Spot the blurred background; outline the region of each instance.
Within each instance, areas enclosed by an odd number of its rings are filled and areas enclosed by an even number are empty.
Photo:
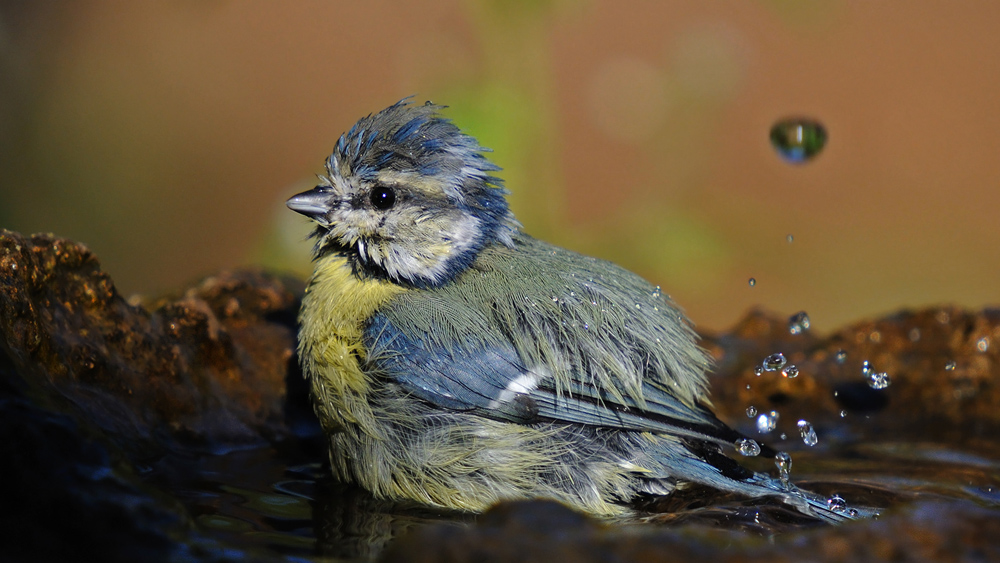
[[[50,232],[88,244],[125,295],[167,292],[224,268],[252,264],[306,276],[309,270],[308,221],[285,208],[284,199],[312,186],[338,136],[359,118],[409,95],[450,106],[447,115],[494,151],[517,215],[530,233],[575,250],[616,261],[664,288],[702,329],[725,330],[755,305],[788,315],[805,309],[819,331],[905,307],[950,303],[976,308],[999,302],[1000,260],[1000,4],[991,0],[889,2],[760,0],[753,2],[453,0],[419,2],[302,1],[291,3],[198,0],[154,3],[57,1],[0,2],[0,226],[25,233]],[[767,133],[775,121],[802,115],[821,122],[830,136],[824,151],[804,164],[788,164],[771,147]]]

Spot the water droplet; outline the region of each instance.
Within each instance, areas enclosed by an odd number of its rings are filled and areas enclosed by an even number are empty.
[[[557,303],[559,302],[559,298],[554,296],[551,299],[553,303]]]
[[[635,307],[637,310],[641,310],[641,304],[636,302]]]
[[[858,510],[852,508],[847,511],[848,516],[852,518],[856,518],[860,515],[859,514]]]
[[[828,499],[827,500],[827,505],[829,509],[835,512],[844,512],[847,508],[847,501],[838,495],[836,494]]]
[[[787,485],[789,480],[792,463],[792,457],[786,452],[780,451],[776,453],[774,460],[779,472],[779,476],[782,482]]]
[[[756,284],[756,279],[752,277],[750,279],[749,277],[748,283],[750,287],[754,287]]]
[[[781,375],[787,378],[796,378],[799,374],[799,369],[794,365],[789,365],[781,370]]]
[[[746,414],[748,418],[753,418],[756,416],[757,412],[756,408],[753,406],[749,406],[746,410]]]
[[[949,360],[945,365],[945,370],[950,371],[952,371],[956,369],[957,365],[955,361],[953,360]]]
[[[826,129],[818,121],[802,118],[791,118],[779,121],[773,125],[770,131],[770,140],[773,147],[786,161],[797,164],[801,164],[815,157],[824,148],[827,138]]]
[[[847,357],[847,353],[844,349],[839,349],[835,354],[835,361],[839,364],[845,364]]]
[[[782,353],[775,353],[770,355],[763,361],[762,366],[765,371],[771,372],[779,370],[786,365],[786,360]]]
[[[881,390],[887,388],[891,383],[889,375],[885,372],[874,372],[874,371],[868,374],[868,383],[870,387],[877,390]]]
[[[788,234],[786,237],[786,239],[788,243],[792,243],[794,240],[794,238],[792,234]]]
[[[762,375],[764,371],[763,367],[759,366],[755,366],[754,370],[754,374],[758,377]]]
[[[797,424],[800,434],[804,443],[808,446],[815,446],[818,442],[818,437],[811,423],[805,420],[799,420]]]
[[[654,289],[652,296],[655,298],[660,298],[662,294],[661,287],[662,286],[656,285]]]
[[[751,457],[759,455],[761,451],[760,445],[755,440],[744,438],[736,441],[735,445],[737,450],[741,455]]]
[[[808,315],[805,311],[800,311],[789,318],[788,327],[789,332],[794,335],[803,333],[810,328],[810,319]]]
[[[919,328],[914,327],[910,330],[908,335],[911,342],[915,342],[919,341],[921,337],[921,333]]]
[[[847,415],[847,411],[845,410],[841,410],[840,413],[839,412],[841,418],[845,418]]]
[[[780,433],[779,437],[780,437],[781,440],[786,440],[787,438],[787,434],[785,433]]]
[[[762,413],[757,417],[756,424],[758,432],[764,434],[770,433],[775,429],[780,416],[777,411],[772,411],[769,413]]]
[[[870,375],[874,370],[871,364],[868,360],[864,360],[862,364],[862,375],[866,377]]]
[[[987,337],[982,337],[977,341],[976,346],[979,351],[984,353],[988,350],[989,346],[989,342]]]
[[[749,384],[747,384],[745,388],[746,388],[747,391],[751,390],[751,385]]]

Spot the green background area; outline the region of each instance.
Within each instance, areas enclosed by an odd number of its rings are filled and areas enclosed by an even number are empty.
[[[308,222],[283,206],[285,198],[312,186],[338,136],[358,118],[410,95],[448,105],[447,115],[489,147],[504,171],[514,210],[530,233],[579,251],[608,258],[637,271],[672,295],[701,328],[725,329],[755,304],[787,314],[806,309],[819,331],[901,307],[945,303],[976,307],[996,303],[1000,269],[1000,111],[995,100],[1000,78],[1000,4],[990,1],[879,3],[842,2],[438,1],[416,3],[336,2],[5,3],[0,13],[0,226],[28,233],[43,231],[85,242],[95,251],[124,293],[158,294],[227,267],[256,264],[306,275],[309,270]],[[769,146],[768,130],[779,119],[802,116],[821,121],[830,137],[824,150],[808,164],[788,165]]]

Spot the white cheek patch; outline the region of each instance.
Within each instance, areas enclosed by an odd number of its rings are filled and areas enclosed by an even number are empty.
[[[503,404],[511,401],[520,395],[527,395],[538,388],[539,383],[545,375],[541,369],[537,369],[533,371],[527,371],[514,378],[499,395],[497,398],[489,403],[489,408],[493,409],[498,408]]]
[[[391,243],[391,252],[385,254],[375,261],[388,271],[412,279],[422,279],[437,283],[447,273],[450,260],[463,253],[479,241],[481,221],[471,214],[463,214],[452,218],[450,224],[433,227],[429,223],[419,236],[427,236],[419,240],[409,239]],[[424,217],[418,217],[413,224],[426,223],[428,219]]]

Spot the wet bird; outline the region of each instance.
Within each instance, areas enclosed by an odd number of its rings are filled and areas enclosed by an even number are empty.
[[[598,516],[628,514],[630,503],[646,495],[665,495],[695,483],[751,497],[773,496],[816,518],[837,522],[846,516],[827,507],[825,499],[767,475],[748,470],[726,455],[738,444],[758,446],[724,424],[709,409],[706,375],[711,363],[685,316],[656,286],[612,263],[572,252],[526,235],[508,207],[505,188],[480,144],[440,115],[440,106],[402,101],[357,122],[338,142],[317,187],[290,198],[287,206],[315,221],[314,271],[302,303],[298,354],[311,387],[316,412],[329,439],[331,468],[336,478],[358,484],[380,498],[413,500],[438,507],[478,512],[504,499],[550,498]],[[762,445],[761,455],[775,456],[773,450]]]

